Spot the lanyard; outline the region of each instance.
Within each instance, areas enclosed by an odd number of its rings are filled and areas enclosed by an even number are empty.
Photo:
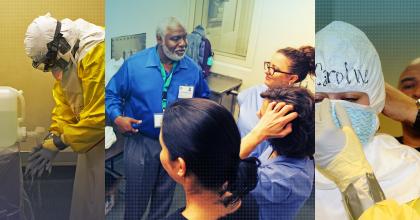
[[[174,63],[171,71],[167,77],[165,69],[162,63],[160,63],[160,65],[161,75],[164,82],[162,90],[162,107],[163,111],[166,109],[167,105],[167,94],[169,86],[171,82],[173,73],[175,69],[177,63]]]

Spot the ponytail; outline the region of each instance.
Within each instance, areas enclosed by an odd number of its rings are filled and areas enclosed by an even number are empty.
[[[183,158],[187,166],[187,174],[193,174],[196,178],[198,186],[216,193],[219,192],[220,197],[219,202],[228,205],[234,203],[254,189],[257,183],[257,170],[259,163],[258,158],[248,158],[241,161],[239,157],[241,137],[235,121],[232,115],[227,109],[211,100],[196,98],[189,99],[181,99],[173,103],[164,113],[162,125],[162,140],[166,146],[172,161],[179,157]]]
[[[315,51],[314,47],[310,46],[303,46],[299,48],[299,50],[305,58],[308,66],[308,74],[313,75],[315,74]]]
[[[232,195],[223,199],[223,205],[227,206],[236,202],[246,195],[256,187],[258,180],[257,170],[260,164],[260,162],[257,158],[253,157],[249,157],[240,161],[237,172],[235,181],[231,184],[229,184],[226,191],[229,191]]]

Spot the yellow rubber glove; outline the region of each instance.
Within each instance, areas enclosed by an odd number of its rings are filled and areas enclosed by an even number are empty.
[[[333,121],[331,105],[329,99],[325,99],[320,103],[316,103],[315,120],[316,129],[315,142],[316,149],[314,157],[318,170],[327,177],[336,183],[342,193],[349,185],[361,177],[366,176],[367,173],[373,173],[372,169],[365,156],[360,142],[357,136],[351,127],[351,123],[344,108],[338,103],[336,103],[335,108],[336,114],[342,126],[341,128],[337,127]]]

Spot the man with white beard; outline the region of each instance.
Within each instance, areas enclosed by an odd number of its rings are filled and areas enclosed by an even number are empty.
[[[161,149],[158,139],[163,112],[170,104],[180,98],[188,98],[199,97],[208,98],[210,92],[199,67],[193,60],[185,55],[187,44],[186,38],[187,34],[185,27],[175,17],[170,17],[163,20],[158,26],[156,30],[157,45],[142,51],[128,58],[109,82],[106,88],[106,113],[109,119],[115,124],[119,131],[127,136],[124,146],[124,165],[126,181],[125,202],[125,219],[141,219],[146,209],[150,198],[150,209],[147,219],[164,219],[170,207],[175,187],[175,183],[167,174],[160,164],[159,156]]]

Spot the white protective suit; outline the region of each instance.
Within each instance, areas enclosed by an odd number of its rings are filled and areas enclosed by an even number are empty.
[[[328,25],[316,34],[316,92],[334,93],[339,92],[364,92],[369,95],[370,108],[378,114],[382,111],[385,101],[384,81],[379,57],[373,45],[362,31],[347,23],[335,21]],[[401,203],[405,203],[420,197],[420,154],[412,148],[401,144],[393,137],[385,134],[375,134],[363,148],[366,156],[373,169],[375,175],[387,198],[391,198]],[[315,213],[316,219],[329,220],[348,219],[341,194],[336,185],[316,170],[315,175]]]

